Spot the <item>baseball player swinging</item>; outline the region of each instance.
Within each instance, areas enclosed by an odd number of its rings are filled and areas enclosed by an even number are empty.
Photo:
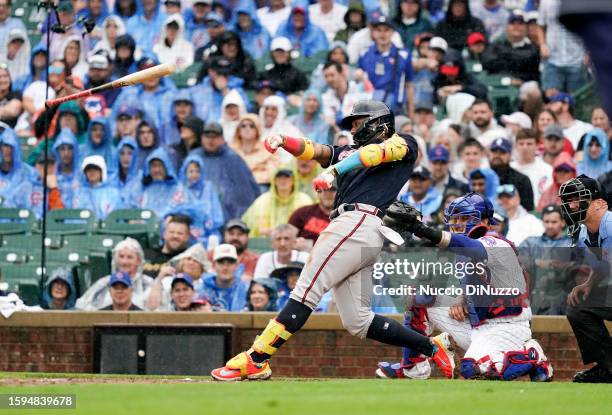
[[[519,290],[519,295],[495,294],[463,295],[458,304],[449,307],[433,307],[417,310],[415,320],[406,322],[422,332],[417,322],[423,323],[424,317],[434,326],[449,333],[466,353],[461,362],[461,375],[466,378],[483,377],[492,379],[511,380],[524,375],[529,375],[532,381],[548,381],[552,379],[553,370],[538,342],[531,338],[530,322],[532,314],[527,301],[528,285],[513,244],[489,230],[488,225],[495,225],[493,206],[489,200],[476,193],[470,193],[453,201],[445,210],[445,220],[450,232],[442,231],[428,227],[420,221],[420,213],[412,206],[396,201],[388,208],[384,223],[392,227],[408,230],[420,238],[425,238],[441,248],[449,249],[457,254],[457,261],[480,262],[485,265],[484,273],[474,272],[461,279],[461,284],[465,289],[469,285],[480,287],[513,287]],[[414,351],[405,350],[403,363],[392,365],[382,361],[376,371],[377,377],[396,378],[402,377],[419,378],[428,378],[429,364]]]
[[[325,293],[333,288],[335,302],[344,327],[353,335],[376,340],[391,345],[409,347],[429,357],[443,370],[447,377],[452,377],[454,366],[448,334],[444,333],[431,339],[393,320],[373,313],[371,309],[371,277],[372,267],[383,245],[383,232],[391,238],[400,238],[396,233],[382,224],[383,212],[395,199],[412,172],[418,149],[414,138],[394,132],[394,115],[383,102],[367,100],[356,103],[350,115],[343,119],[341,126],[345,129],[350,129],[354,137],[355,145],[337,147],[317,144],[307,139],[277,135],[265,138],[265,148],[273,153],[282,148],[300,160],[314,159],[327,169],[313,181],[315,190],[329,189],[336,180],[337,193],[330,224],[320,235],[303,270],[287,304],[256,339],[250,349],[229,360],[224,367],[215,369],[210,373],[215,380],[226,381],[269,379],[272,373],[268,361],[286,341],[302,327]]]

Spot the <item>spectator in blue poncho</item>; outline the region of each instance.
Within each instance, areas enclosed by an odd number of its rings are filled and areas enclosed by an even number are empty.
[[[99,117],[91,121],[88,127],[87,140],[81,147],[79,150],[81,159],[83,159],[89,156],[96,155],[100,155],[104,160],[108,169],[108,173],[111,175],[115,173],[118,159],[117,150],[113,144],[112,139],[112,135],[108,120],[106,117]]]
[[[123,203],[120,192],[118,189],[108,182],[107,167],[103,158],[99,155],[93,155],[85,158],[81,164],[80,178],[81,186],[75,192],[72,198],[72,208],[87,209],[93,211],[98,219],[105,219],[112,211],[123,207]]]
[[[162,148],[158,148],[151,153],[147,158],[145,162],[141,178],[132,188],[131,185],[129,191],[125,196],[127,205],[131,208],[148,209],[153,210],[158,217],[164,217],[167,210],[182,204],[187,204],[191,202],[188,194],[179,182],[174,168],[166,151]]]
[[[185,21],[185,38],[193,44],[194,49],[197,49],[207,44],[210,40],[206,25],[206,16],[211,10],[212,0],[194,0],[191,9],[186,9],[183,13],[183,17]]]
[[[183,162],[179,176],[180,184],[186,188],[192,203],[189,205],[194,207],[193,222],[191,228],[192,234],[197,233],[201,235],[196,235],[201,241],[205,241],[212,234],[217,235],[221,240],[221,229],[224,223],[223,209],[219,197],[218,191],[213,183],[206,179],[206,172],[204,164],[201,158],[196,155],[190,155]],[[198,230],[198,223],[203,228]]]
[[[22,160],[21,146],[17,137],[12,129],[6,126],[0,135],[0,197],[6,198],[18,187],[25,181],[27,181],[33,170],[25,163]]]
[[[300,130],[305,136],[317,143],[322,144],[331,144],[332,135],[330,125],[324,119],[322,115],[323,104],[320,93],[316,90],[310,89],[305,92],[303,96],[303,101],[298,114],[288,117],[287,120]]]
[[[253,3],[246,3],[235,9],[232,21],[230,25],[230,30],[234,31],[240,38],[243,48],[248,51],[253,59],[261,59],[268,51],[271,39],[270,33],[262,26],[257,17],[256,10]]]
[[[118,157],[117,168],[115,174],[109,178],[109,183],[118,189],[122,192],[132,183],[138,180],[139,176],[138,161],[138,146],[135,140],[131,137],[124,137],[119,143],[117,147],[118,153]]]
[[[69,128],[64,128],[57,137],[54,142],[51,151],[57,163],[57,174],[58,186],[62,193],[62,199],[70,206],[72,194],[78,189],[80,182],[78,177],[79,173],[79,163],[80,159],[79,150],[79,146],[75,136]]]
[[[137,161],[137,169],[144,169],[145,162],[149,155],[158,148],[161,146],[161,140],[157,129],[151,121],[145,119],[139,123],[136,129],[136,141],[138,146]]]
[[[201,157],[204,163],[206,178],[216,185],[219,191],[225,219],[241,217],[246,210],[259,195],[259,188],[248,166],[240,156],[230,149],[223,137],[223,129],[217,122],[210,122],[205,125],[201,141],[202,147],[192,151],[192,153]]]
[[[141,6],[134,15],[127,20],[126,26],[127,32],[131,34],[138,46],[146,53],[151,53],[154,44],[161,38],[162,26],[166,16],[160,9],[160,0],[141,0]]]
[[[327,36],[323,30],[310,22],[309,17],[308,8],[304,6],[294,6],[288,20],[280,25],[275,36],[280,36],[287,37],[293,45],[294,49],[298,49],[303,57],[311,57],[319,52],[327,50],[329,47]]]
[[[180,128],[188,117],[194,114],[194,105],[192,97],[188,89],[179,89],[174,94],[172,101],[172,105],[169,119],[161,126],[160,131],[163,145],[167,147],[174,145],[180,142]]]
[[[577,174],[579,175],[583,174],[592,178],[596,178],[612,170],[612,162],[609,161],[609,140],[606,133],[601,128],[596,128],[585,134],[584,144],[582,148],[583,154],[583,159],[577,166]]]
[[[138,105],[144,112],[145,116],[153,122],[158,129],[163,125],[163,123],[169,120],[173,97],[176,89],[171,80],[167,77],[149,79],[134,86],[124,88],[113,104],[113,108],[116,109],[126,106],[131,106]],[[152,67],[159,64],[158,60],[150,57],[146,57],[139,60],[137,66],[138,71]]]

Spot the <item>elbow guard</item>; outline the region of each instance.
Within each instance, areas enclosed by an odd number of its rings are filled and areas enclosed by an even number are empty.
[[[407,154],[408,148],[406,142],[401,137],[396,134],[382,143],[374,144],[369,144],[359,149],[359,158],[364,167],[371,167],[376,166],[382,163],[386,163],[401,160]]]

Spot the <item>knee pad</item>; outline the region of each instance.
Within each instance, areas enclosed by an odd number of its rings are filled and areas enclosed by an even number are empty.
[[[460,369],[461,374],[465,379],[469,379],[472,378],[479,373],[479,371],[475,359],[469,358],[465,358],[461,359],[461,371]]]
[[[353,315],[347,316],[342,313],[340,313],[341,318],[343,326],[351,335],[358,337],[361,339],[365,339],[369,328],[373,318],[374,314],[369,308],[363,307],[358,307],[357,312]]]

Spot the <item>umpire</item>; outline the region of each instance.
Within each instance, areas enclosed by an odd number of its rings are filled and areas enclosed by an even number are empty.
[[[575,334],[584,364],[596,363],[592,368],[575,373],[573,381],[581,383],[612,383],[612,339],[604,321],[612,321],[612,287],[610,273],[610,263],[612,259],[612,212],[608,211],[605,192],[597,180],[582,175],[565,183],[560,187],[559,194],[562,202],[561,206],[564,217],[569,226],[570,233],[577,236],[577,253],[583,253],[585,261],[592,270],[584,282],[579,282],[568,295],[568,304],[567,317]]]

